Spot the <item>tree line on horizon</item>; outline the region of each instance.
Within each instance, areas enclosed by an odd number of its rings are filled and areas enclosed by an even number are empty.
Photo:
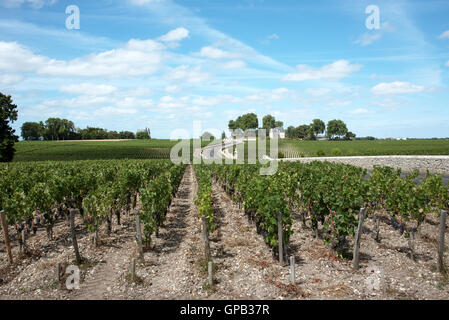
[[[319,135],[324,133],[327,138],[331,140],[350,140],[355,139],[356,135],[352,132],[348,130],[347,125],[341,120],[330,120],[326,126],[325,122],[320,119],[314,119],[311,124],[307,125],[308,124],[299,125],[298,127],[290,126],[285,130],[285,134],[286,138],[308,140],[316,140]],[[228,124],[229,130],[233,130],[240,129],[244,131],[251,129],[255,130],[259,129],[259,121],[257,115],[253,113],[248,113],[238,117],[236,120],[230,120]],[[277,121],[273,115],[265,115],[262,120],[262,129],[265,129],[268,136],[270,130],[279,127],[283,127],[283,121]]]
[[[49,118],[44,122],[24,122],[21,128],[21,135],[23,139],[27,141],[44,140],[48,141],[61,140],[87,140],[118,139],[150,139],[148,132],[143,130],[136,133],[129,131],[108,131],[107,129],[96,127],[88,127],[84,129],[76,128],[74,122],[66,119],[54,118]]]

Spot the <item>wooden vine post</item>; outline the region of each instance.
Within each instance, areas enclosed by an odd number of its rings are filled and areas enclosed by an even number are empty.
[[[290,280],[291,284],[295,284],[296,280],[295,279],[295,259],[293,255],[291,256],[290,257]]]
[[[75,252],[76,262],[81,265],[82,259],[80,255],[77,241],[75,227],[75,215],[77,211],[78,210],[72,209],[70,209],[70,228],[71,232],[72,242],[74,249]]]
[[[130,271],[131,277],[131,279],[134,283],[136,280],[136,258],[132,258],[131,262]]]
[[[283,231],[282,220],[282,216],[281,212],[278,212],[278,242],[279,258],[279,262],[282,266],[284,264],[283,247]]]
[[[359,255],[360,243],[362,231],[363,223],[365,216],[365,212],[366,212],[365,208],[361,208],[360,211],[358,226],[355,237],[354,249],[353,256],[353,268],[358,271],[359,265]]]
[[[135,210],[134,212],[135,216],[136,229],[137,237],[137,241],[139,258],[142,259],[144,259],[142,241],[142,237],[140,219],[140,212],[139,210]]]
[[[7,224],[5,212],[3,210],[0,212],[0,216],[4,234],[5,240],[5,244],[8,255],[9,263],[12,264],[13,264],[13,258],[12,256],[10,242],[9,237],[8,226]]]
[[[208,282],[210,287],[214,286],[213,285],[213,265],[212,261],[209,261],[208,264]]]
[[[206,261],[210,261],[211,259],[211,255],[209,239],[207,227],[207,223],[206,218],[203,214],[202,216],[202,231],[204,243],[205,251],[205,255]]]
[[[24,228],[21,233],[22,243],[23,253],[26,253],[27,252],[26,237],[26,231]]]
[[[445,272],[444,271],[444,259],[443,261],[444,253],[444,246],[445,232],[446,224],[447,212],[444,210],[442,210],[440,216],[440,223],[439,242],[438,263],[438,271],[441,273]]]

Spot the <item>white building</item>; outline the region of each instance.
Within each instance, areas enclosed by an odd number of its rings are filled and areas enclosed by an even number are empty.
[[[272,139],[276,137],[280,139],[285,139],[285,132],[283,128],[284,127],[275,127],[277,128],[270,129],[269,135],[270,139]]]

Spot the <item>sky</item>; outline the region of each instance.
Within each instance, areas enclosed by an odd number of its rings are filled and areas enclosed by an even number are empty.
[[[19,111],[18,120],[12,125],[20,135],[20,126],[26,121],[44,121],[51,116],[73,120],[77,128],[95,126],[117,131],[150,128],[153,138],[169,138],[184,129],[192,136],[195,122],[200,120],[202,131],[212,129],[222,132],[230,120],[250,111],[256,113],[262,127],[262,116],[270,114],[284,123],[284,127],[310,124],[315,117],[326,121],[341,118],[357,136],[430,138],[449,136],[449,1],[424,0],[420,1],[330,0],[104,0],[89,1],[40,0],[0,0],[0,92],[11,96]],[[79,27],[73,10],[73,6],[79,9]]]

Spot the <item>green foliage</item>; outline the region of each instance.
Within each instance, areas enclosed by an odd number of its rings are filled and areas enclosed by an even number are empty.
[[[258,127],[258,119],[256,114],[252,113],[248,113],[238,117],[236,121],[232,120],[229,121],[229,126],[228,124],[229,129],[233,130],[239,128],[245,131],[245,130],[250,129],[257,129]]]
[[[318,119],[314,119],[310,126],[311,130],[315,136],[324,132],[325,130],[325,124],[322,120]]]
[[[11,96],[7,96],[1,93],[0,94],[0,162],[9,162],[13,160],[15,151],[14,145],[18,138],[18,137],[14,135],[15,131],[10,127],[10,123],[16,121],[18,113],[17,110],[17,106],[12,102]]]
[[[334,148],[340,149],[343,156],[353,155],[357,156],[382,155],[449,155],[449,139],[430,140],[420,139],[400,140],[402,141],[392,140],[370,140],[334,141],[304,141],[283,139],[279,141],[279,148],[288,149],[293,153],[302,153],[306,156],[315,156],[317,150],[323,150],[326,154],[330,154]]]
[[[326,153],[322,150],[321,149],[316,151],[316,156],[318,157],[322,157],[326,156]]]
[[[342,155],[342,151],[338,148],[334,148],[333,150],[332,148],[331,155],[334,156],[340,156]]]
[[[209,232],[213,232],[215,230],[216,226],[214,222],[213,205],[213,194],[211,176],[210,172],[208,167],[199,165],[195,165],[194,168],[198,183],[198,187],[197,196],[195,203],[198,207],[198,213],[200,217],[204,216],[206,218],[207,226]]]
[[[332,120],[328,122],[327,127],[327,136],[331,139],[340,138],[345,136],[348,132],[348,130],[346,124],[341,120]]]
[[[136,139],[151,139],[147,131],[143,130],[141,131],[137,131],[136,135]]]
[[[9,224],[19,224],[28,218],[32,218],[35,212],[46,213],[51,224],[55,221],[54,214],[63,204],[67,207],[80,209],[84,215],[84,220],[90,232],[96,231],[113,209],[122,210],[129,210],[129,199],[141,191],[142,204],[144,208],[143,221],[151,227],[152,220],[145,220],[145,213],[162,212],[164,215],[174,193],[180,183],[185,166],[176,166],[166,160],[109,160],[105,161],[48,162],[36,163],[17,163],[0,165],[0,210],[5,210]]]
[[[42,137],[44,128],[42,123],[32,122],[24,122],[21,128],[21,135],[24,140],[28,140],[30,141],[34,140],[38,140]]]

